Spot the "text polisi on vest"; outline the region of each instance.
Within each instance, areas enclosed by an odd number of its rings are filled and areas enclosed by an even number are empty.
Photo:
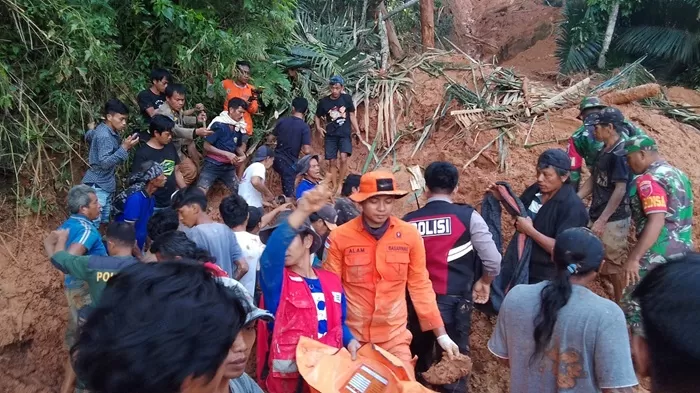
[[[440,218],[436,218],[418,221],[410,222],[415,226],[422,237],[437,236],[451,235],[451,231],[452,227],[450,217],[442,217]]]

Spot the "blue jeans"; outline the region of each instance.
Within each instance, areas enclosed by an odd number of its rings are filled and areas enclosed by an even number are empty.
[[[199,180],[197,186],[203,189],[208,190],[213,185],[216,180],[222,181],[227,188],[234,194],[238,192],[238,185],[239,185],[235,166],[228,164],[222,164],[218,165],[213,163],[208,160],[205,160],[202,170],[199,176]]]
[[[101,215],[96,219],[93,222],[98,229],[101,223],[105,223],[105,224],[110,222],[110,218],[114,193],[108,192],[96,185],[89,185],[94,189],[99,203],[101,207]]]

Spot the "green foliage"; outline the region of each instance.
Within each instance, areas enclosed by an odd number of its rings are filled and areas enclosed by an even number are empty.
[[[667,69],[677,69],[683,71],[689,67],[697,69],[697,64],[700,59],[700,24],[697,17],[700,13],[700,0],[665,0],[662,7],[659,1],[643,0],[641,9],[631,14],[627,25],[620,32],[619,38],[616,43],[616,49],[630,56],[635,56],[641,54],[648,54],[652,62],[665,63]],[[654,8],[655,12],[649,13],[644,11]]]
[[[657,74],[666,78],[684,80],[697,85],[694,81],[700,73],[700,22],[700,0],[621,0],[618,23],[612,43],[608,64],[612,67],[623,65],[643,55],[646,55],[645,66],[657,69]],[[560,71],[564,73],[585,71],[594,66],[607,22],[608,13],[617,0],[576,0],[567,2],[565,17],[557,44],[556,54],[560,61]]]
[[[415,49],[421,48],[421,42],[420,9],[418,4],[403,10],[390,19],[394,24],[403,46]],[[434,21],[436,40],[436,45],[440,45],[442,37],[447,37],[452,33],[453,27],[453,16],[449,11],[448,2],[445,0],[435,0],[434,11]],[[406,1],[400,0],[391,0],[387,2],[387,7],[389,11],[403,4]]]
[[[147,76],[152,67],[162,67],[170,70],[178,80],[188,86],[188,103],[202,102],[216,115],[222,106],[222,96],[207,97],[206,72],[210,72],[217,83],[230,77],[234,61],[245,59],[252,62],[253,83],[265,89],[264,102],[272,108],[287,105],[290,83],[282,69],[269,61],[270,54],[286,45],[295,26],[294,13],[297,0],[214,0],[206,2],[181,0],[0,0],[0,27],[3,32],[0,47],[0,110],[4,111],[0,121],[0,174],[11,175],[10,181],[19,184],[20,177],[31,174],[31,190],[50,186],[41,183],[41,179],[60,172],[53,162],[56,153],[67,154],[63,160],[82,159],[85,155],[80,140],[88,123],[99,118],[101,107],[108,98],[119,98],[130,106],[132,126],[139,126],[141,121],[135,99],[136,93],[148,86]],[[257,116],[255,120],[266,124],[264,116]],[[17,189],[17,200],[25,200],[21,192]],[[41,200],[41,195],[32,195],[31,200]],[[69,186],[70,180],[65,178],[63,186]]]
[[[645,53],[651,56],[680,63],[691,64],[700,60],[700,34],[694,33],[688,31],[666,27],[658,26],[641,26],[627,28],[617,42],[618,47],[623,49],[629,53]]]
[[[589,7],[584,0],[569,0],[564,9],[564,19],[560,26],[558,36],[556,40],[557,46],[555,54],[559,60],[559,66],[560,72],[565,74],[585,71],[595,64],[601,49],[602,36],[600,26],[602,22],[596,18],[595,8]]]

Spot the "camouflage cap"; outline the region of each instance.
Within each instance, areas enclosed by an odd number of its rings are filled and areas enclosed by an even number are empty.
[[[590,97],[585,97],[581,102],[579,108],[582,111],[586,109],[593,108],[603,108],[607,106],[597,97],[592,96]]]
[[[592,96],[590,97],[585,97],[581,102],[579,106],[580,114],[579,112],[578,118],[581,119],[583,114],[583,111],[588,109],[595,108],[604,108],[607,106],[597,97]]]
[[[637,135],[639,136],[630,137],[625,143],[625,152],[630,153],[641,151],[657,151],[658,148],[656,142],[650,137],[646,135]]]

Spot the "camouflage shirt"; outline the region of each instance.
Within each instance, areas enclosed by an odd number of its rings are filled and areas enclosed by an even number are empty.
[[[585,162],[587,167],[591,168],[595,165],[598,154],[602,149],[605,143],[596,140],[593,133],[593,130],[588,127],[582,126],[574,132],[572,136],[573,144],[576,150]],[[623,124],[624,129],[620,135],[624,140],[630,136],[645,135],[644,131],[629,121],[625,121],[624,126]]]
[[[596,140],[593,133],[593,128],[581,125],[572,135],[569,141],[569,145],[567,149],[568,154],[571,159],[571,180],[576,183],[580,181],[581,174],[580,173],[583,161],[589,169],[595,166],[599,152],[603,149],[604,143]],[[646,135],[643,130],[625,119],[621,136],[624,140],[630,136],[641,135]]]
[[[657,240],[640,261],[640,267],[647,270],[651,264],[664,263],[668,257],[692,250],[692,230],[693,196],[690,180],[685,173],[669,164],[662,159],[654,163],[642,174],[635,178],[631,185],[630,194],[630,200],[632,212],[638,235],[642,232],[647,220],[647,215],[653,213],[665,213],[665,224]]]

